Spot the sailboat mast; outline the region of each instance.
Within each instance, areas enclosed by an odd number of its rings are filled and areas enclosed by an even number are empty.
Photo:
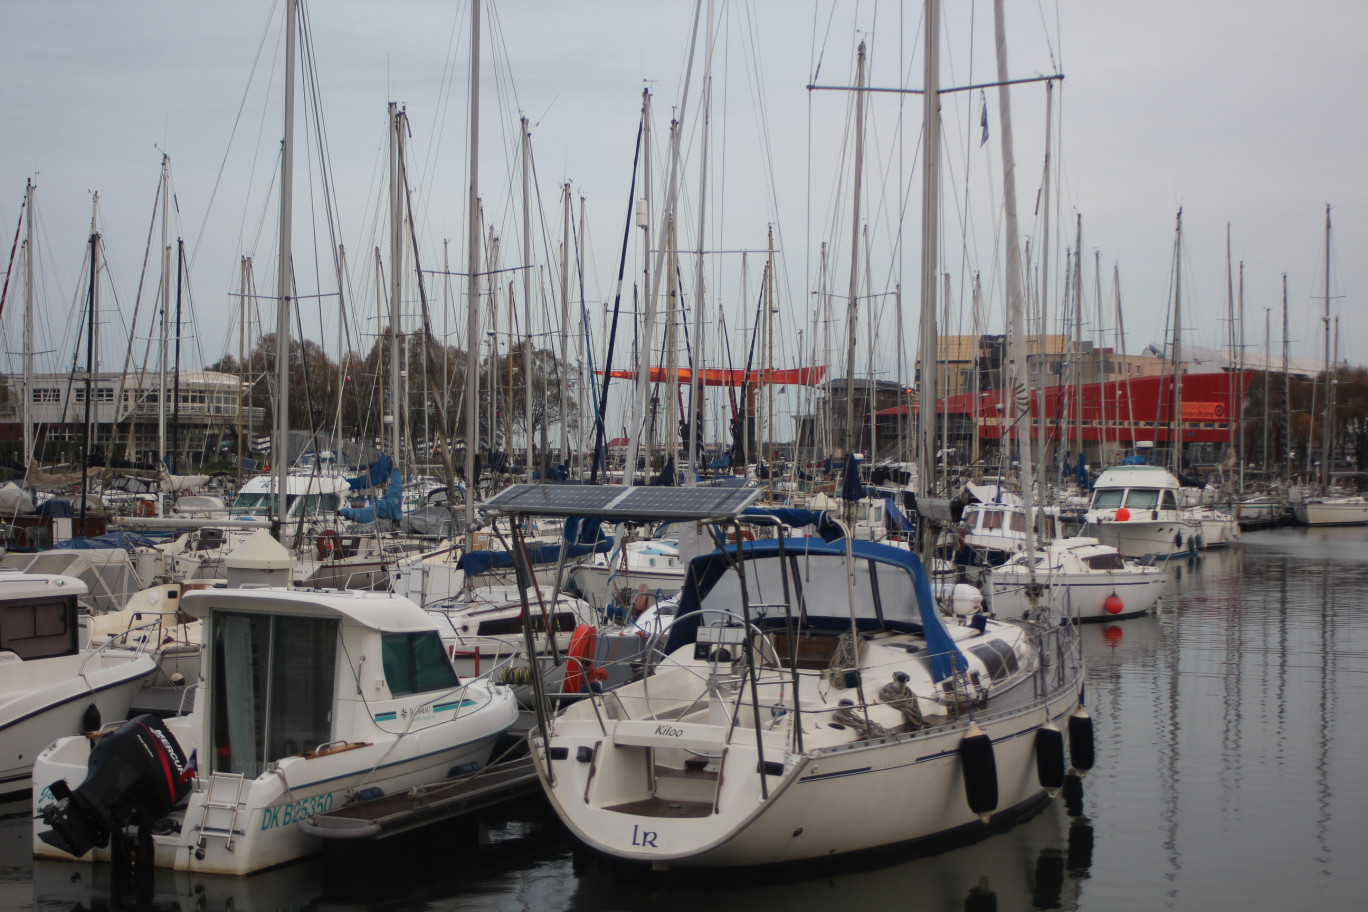
[[[1053,80],[1046,80],[1046,102],[1045,143],[1042,188],[1043,211],[1040,262],[1039,322],[1041,342],[1039,350],[1043,360],[1044,354],[1044,339],[1048,328],[1047,315],[1048,309],[1051,224],[1051,188],[1053,101]],[[1029,434],[1033,429],[1040,446],[1040,477],[1044,477],[1044,467],[1048,449],[1048,428],[1042,406],[1040,420],[1035,420],[1028,416],[1025,432]],[[1029,358],[1029,345],[1025,350]]]
[[[643,288],[646,292],[645,308],[636,347],[636,380],[626,461],[624,465],[623,485],[629,487],[635,484],[636,466],[644,433],[648,437],[646,443],[647,461],[649,465],[650,444],[646,421],[647,400],[649,391],[649,364],[651,341],[654,335],[655,314],[654,295],[651,291],[652,230],[650,204],[652,187],[651,126],[651,109],[652,97],[648,89],[643,91],[642,124],[641,136],[643,165],[643,194],[637,205],[636,225],[643,231]]]
[[[168,237],[169,183],[169,156],[163,153],[160,190],[161,198],[161,235],[162,257],[159,357],[158,372],[158,463],[160,467],[166,467],[167,445],[166,409],[167,395],[167,375],[170,308],[170,249]]]
[[[863,161],[866,46],[862,40],[857,49],[857,64],[854,169],[852,197],[853,202],[851,264],[848,297],[846,338],[847,342],[846,401],[844,450],[848,454],[856,449],[859,435],[854,423],[855,350],[858,306],[857,302],[862,168]],[[867,399],[867,404],[872,408],[872,394]],[[928,365],[923,361],[924,376]],[[935,293],[933,283],[931,293],[933,300]]]
[[[23,322],[23,372],[24,376],[22,405],[23,447],[21,459],[26,468],[33,456],[34,436],[32,417],[32,393],[34,370],[34,272],[33,268],[34,252],[34,202],[36,189],[30,178],[26,184],[26,237],[24,245],[25,303]]]
[[[466,489],[465,506],[466,551],[474,550],[474,501],[477,489],[476,468],[476,452],[478,444],[478,346],[480,337],[479,298],[479,199],[478,195],[479,81],[480,18],[481,0],[472,0],[470,103],[470,144],[469,165],[470,179],[467,236],[468,252],[467,361],[465,381],[466,439],[465,470]]]
[[[96,346],[96,330],[98,322],[98,285],[100,236],[97,229],[98,191],[94,196],[90,241],[90,266],[88,302],[87,355],[84,381],[85,407],[83,435],[81,477],[80,526],[79,535],[85,536],[89,493],[89,483],[88,476],[92,443],[92,408],[94,371],[97,363]]]
[[[1173,375],[1174,405],[1172,419],[1173,441],[1173,469],[1175,475],[1182,476],[1182,438],[1183,434],[1182,395],[1182,382],[1183,378],[1181,336],[1181,207],[1177,213],[1175,241],[1175,276],[1173,362]]]
[[[702,373],[705,363],[705,353],[703,321],[705,295],[704,290],[704,256],[706,232],[706,212],[712,76],[712,59],[714,44],[714,0],[708,0],[704,79],[701,98],[702,119],[696,288],[694,305],[692,369],[690,373],[690,386],[685,485],[696,486],[700,467],[697,463],[702,444],[704,406]]]
[[[390,135],[390,264],[389,325],[388,340],[391,408],[382,411],[389,424],[390,456],[396,466],[400,464],[403,407],[401,393],[400,332],[404,250],[403,236],[404,212],[400,171],[403,154],[403,113],[399,111],[396,103],[390,101],[388,108]]]
[[[569,334],[569,268],[571,252],[571,187],[568,181],[563,184],[563,230],[561,276],[560,364],[556,373],[561,379],[559,385],[560,407],[560,439],[558,453],[561,463],[568,469],[570,464],[569,447],[569,376],[565,373],[569,366],[568,354]]]
[[[920,305],[920,358],[921,366],[918,391],[920,444],[918,462],[920,495],[924,497],[931,493],[935,467],[935,440],[937,397],[937,369],[938,349],[936,331],[938,236],[940,123],[939,118],[939,50],[940,0],[927,0],[926,9],[923,115],[923,185]],[[929,549],[931,536],[927,536],[922,545]]]
[[[287,36],[286,41],[284,120],[281,167],[281,199],[278,266],[276,371],[278,376],[278,398],[276,404],[276,425],[273,437],[273,456],[276,479],[276,535],[283,545],[286,541],[284,522],[288,509],[287,484],[289,461],[288,441],[289,427],[289,372],[291,292],[292,190],[294,107],[294,83],[298,0],[287,0],[286,13]]]
[[[1334,393],[1330,344],[1331,331],[1330,312],[1330,240],[1331,228],[1330,205],[1326,203],[1325,241],[1324,331],[1324,378],[1326,387],[1325,406],[1322,421],[1321,465],[1320,482],[1323,491],[1328,488],[1332,466],[1330,459],[1330,445],[1332,436],[1331,421],[1333,413]]]
[[[525,481],[530,484],[533,479],[533,453],[532,438],[533,426],[532,365],[533,359],[531,290],[531,259],[530,174],[530,143],[529,120],[525,116],[520,119],[521,130],[522,176],[522,205],[523,225],[522,246],[523,262],[522,266],[524,319],[523,373],[525,416]],[[510,434],[509,445],[511,451],[512,439]],[[513,410],[510,401],[510,417]]]
[[[1028,556],[1035,553],[1035,486],[1033,452],[1030,430],[1030,386],[1027,359],[1025,306],[1016,201],[1015,171],[1007,58],[1004,0],[995,0],[994,12],[999,104],[1001,154],[1002,158],[1008,312],[1011,319],[1014,372],[1014,403],[1013,426],[1017,428],[1020,452],[1022,498],[1025,514],[1025,551]],[[1034,613],[1036,598],[1033,560],[1028,559],[1028,596]]]
[[[1292,469],[1292,447],[1290,405],[1290,381],[1288,360],[1289,356],[1287,275],[1283,272],[1282,277],[1282,363],[1283,385],[1283,480],[1285,485],[1289,483]]]

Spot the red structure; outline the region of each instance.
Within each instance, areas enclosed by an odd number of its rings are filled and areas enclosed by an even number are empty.
[[[1122,447],[1134,446],[1137,441],[1150,441],[1156,445],[1173,444],[1177,395],[1173,375],[1086,384],[1081,387],[1056,386],[1034,391],[1030,408],[1033,421],[1044,426],[1047,441],[1077,441],[1080,430],[1085,443],[1105,442]],[[1252,372],[1221,372],[1181,375],[1182,444],[1218,444],[1230,441],[1232,420],[1238,422],[1251,379]],[[973,423],[982,441],[1017,437],[1020,429],[1011,427],[1009,391],[998,389],[976,395],[971,393],[941,399],[939,412]]]

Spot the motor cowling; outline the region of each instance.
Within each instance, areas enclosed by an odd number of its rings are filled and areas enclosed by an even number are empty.
[[[57,800],[38,809],[49,830],[38,834],[43,841],[77,858],[95,848],[108,846],[112,832],[131,825],[148,826],[164,816],[189,793],[195,772],[177,741],[159,718],[145,713],[100,739],[91,750],[87,777],[74,791],[64,779],[54,782],[48,787]]]

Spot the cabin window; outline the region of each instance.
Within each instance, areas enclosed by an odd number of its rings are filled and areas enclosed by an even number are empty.
[[[1156,489],[1132,489],[1127,493],[1126,505],[1130,510],[1151,510],[1158,507],[1160,491]]]
[[[0,611],[0,650],[8,650],[26,660],[73,654],[77,652],[72,621],[75,613],[73,602],[55,599],[6,605]]]
[[[989,640],[981,644],[970,647],[970,651],[983,662],[991,680],[999,681],[1008,677],[1018,670],[1019,664],[1014,651],[1010,645],[1001,641]]]
[[[436,630],[409,634],[385,634],[382,638],[382,657],[386,680],[392,696],[397,697],[411,694],[453,689],[458,686],[457,677]]]
[[[334,618],[312,618],[215,612],[212,619],[213,639],[212,665],[214,770],[256,778],[274,760],[311,750],[332,740],[332,717],[338,623]]]
[[[1163,491],[1161,509],[1175,511],[1178,509],[1176,497],[1173,491]]]
[[[1010,515],[1010,527],[1012,531],[1018,532],[1024,534],[1026,529],[1024,513],[1014,513]]]
[[[1085,557],[1084,561],[1089,568],[1096,570],[1124,570],[1124,562],[1119,552],[1093,555]]]
[[[980,527],[984,530],[994,530],[1001,529],[1003,524],[1003,513],[992,511],[983,513],[983,521]]]
[[[1123,502],[1124,490],[1118,489],[1103,489],[1095,491],[1093,503],[1093,509],[1100,510],[1111,510],[1120,507]]]

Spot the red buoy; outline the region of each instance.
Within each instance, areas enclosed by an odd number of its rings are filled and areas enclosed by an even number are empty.
[[[1110,614],[1115,615],[1121,613],[1124,607],[1122,599],[1114,592],[1104,601],[1104,609]]]
[[[1130,512],[1126,507],[1122,506],[1116,510],[1115,517],[1115,521],[1128,521],[1130,518]]]

